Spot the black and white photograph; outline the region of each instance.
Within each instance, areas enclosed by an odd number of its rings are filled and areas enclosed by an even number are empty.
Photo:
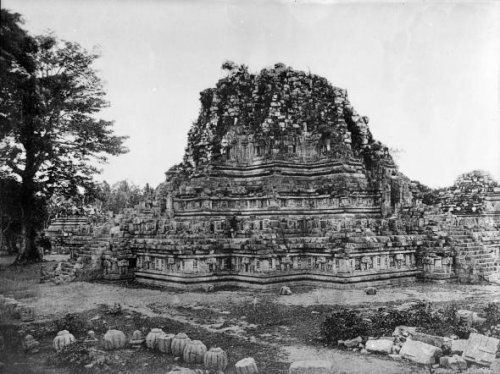
[[[0,374],[495,374],[500,372],[500,0],[2,0],[0,30]]]

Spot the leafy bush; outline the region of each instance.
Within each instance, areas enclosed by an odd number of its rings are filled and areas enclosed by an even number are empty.
[[[73,334],[83,334],[88,330],[88,326],[85,320],[78,316],[71,313],[67,313],[64,318],[55,321],[56,329],[57,331],[66,330],[70,331]]]
[[[391,335],[396,327],[403,325],[416,327],[423,332],[435,335],[447,336],[453,334],[457,335],[461,338],[467,338],[472,330],[459,320],[456,313],[457,309],[456,305],[452,304],[443,309],[436,310],[432,309],[432,304],[424,302],[418,302],[405,309],[389,309],[391,310],[380,309],[363,316],[358,312],[351,310],[343,310],[333,313],[325,319],[320,330],[328,343],[334,343],[338,340],[352,339],[358,336],[362,337]],[[493,306],[488,310],[494,310]]]
[[[343,309],[343,310],[335,312],[327,316],[321,327],[321,331],[323,335],[328,343],[335,343],[339,340],[351,339],[360,336],[366,335],[366,333],[369,328],[369,322],[363,319],[359,313],[353,310],[349,310]]]
[[[106,306],[107,311],[106,312],[107,314],[116,315],[120,315],[123,313],[123,309],[121,304],[119,303],[114,303],[113,306]]]
[[[488,304],[484,310],[484,313],[486,317],[486,324],[489,326],[500,324],[500,304],[498,303],[493,302]]]
[[[65,346],[61,351],[56,353],[51,357],[49,359],[50,363],[54,365],[68,365],[77,366],[81,367],[91,362],[92,360],[89,350],[84,344],[83,342],[75,342],[75,343]]]

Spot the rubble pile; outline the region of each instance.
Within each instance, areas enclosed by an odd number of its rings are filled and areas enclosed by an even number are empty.
[[[13,298],[7,297],[0,295],[0,314],[1,320],[15,319],[19,319],[23,322],[29,322],[35,320],[35,312],[34,308],[24,303],[18,301]]]
[[[499,346],[500,342],[498,325],[489,326],[485,318],[480,317],[474,312],[466,310],[457,310],[457,316],[468,329],[462,332],[467,335],[467,339],[460,339],[457,335],[443,336],[433,335],[421,332],[422,327],[397,326],[391,336],[369,337],[359,336],[355,338],[337,341],[337,345],[342,348],[366,354],[374,354],[385,355],[395,360],[406,359],[422,365],[431,366],[435,369],[439,367],[455,370],[464,370],[471,366],[490,367],[500,356]],[[478,333],[478,329],[485,331],[485,335]]]
[[[494,204],[498,202],[494,200],[492,195],[500,192],[500,185],[493,179],[491,175],[484,171],[476,170],[471,172],[460,175],[455,182],[453,186],[439,190],[438,195],[441,202],[443,211],[452,213],[456,215],[478,215],[482,213],[486,213],[495,209]]]

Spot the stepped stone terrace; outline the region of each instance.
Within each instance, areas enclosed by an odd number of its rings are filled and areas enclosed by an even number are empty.
[[[333,86],[324,78],[292,69],[281,64],[252,75],[244,66],[224,64],[227,74],[215,87],[202,92],[200,115],[188,133],[188,143],[183,161],[166,172],[166,181],[158,187],[154,201],[144,202],[135,209],[127,209],[87,235],[78,257],[92,269],[100,268],[104,278],[115,279],[134,276],[141,283],[189,288],[205,284],[265,287],[281,284],[317,284],[336,287],[350,287],[358,285],[412,281],[419,277],[431,280],[451,280],[472,281],[497,279],[499,266],[500,230],[500,187],[485,174],[477,172],[465,176],[452,188],[443,190],[428,203],[429,190],[410,180],[399,171],[387,147],[374,139],[368,126],[368,118],[357,113],[349,102],[346,91]]]

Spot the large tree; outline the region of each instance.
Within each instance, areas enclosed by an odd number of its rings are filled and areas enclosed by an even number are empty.
[[[97,118],[97,114],[107,106],[102,83],[92,65],[99,55],[89,52],[76,43],[58,40],[53,34],[31,37],[19,26],[20,16],[1,9],[1,74],[2,84],[0,102],[0,167],[4,176],[16,178],[20,184],[20,203],[23,249],[18,261],[25,262],[40,260],[40,255],[35,245],[38,200],[45,202],[55,193],[71,194],[82,188],[93,186],[93,175],[99,171],[96,165],[107,160],[108,155],[118,155],[127,151],[122,145],[125,138],[114,134],[111,122]]]

